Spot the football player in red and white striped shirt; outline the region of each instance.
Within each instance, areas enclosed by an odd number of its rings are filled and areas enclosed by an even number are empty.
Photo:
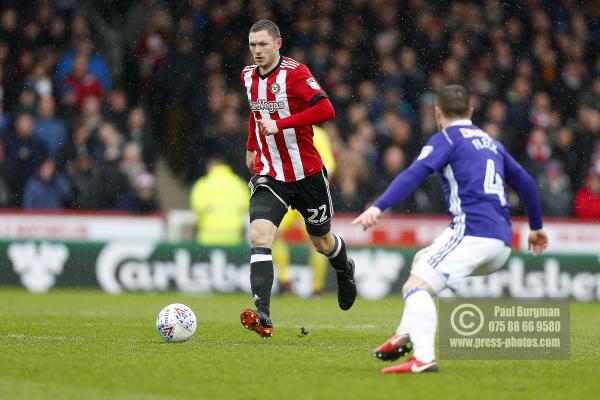
[[[296,209],[303,215],[309,237],[317,251],[327,256],[336,272],[338,287],[338,302],[341,309],[346,310],[352,306],[356,297],[353,261],[347,257],[344,240],[330,231],[333,212],[327,175],[318,152],[314,146],[312,125],[334,118],[335,114],[332,104],[307,67],[297,61],[279,54],[282,40],[278,26],[272,21],[260,20],[251,27],[249,35],[249,47],[256,64],[244,68],[241,75],[250,106],[249,128],[246,159],[247,166],[254,174],[249,184],[251,189],[250,212],[251,267],[250,280],[256,310],[244,310],[240,316],[243,326],[263,337],[272,336],[273,326],[270,317],[270,298],[274,275],[271,248],[278,227],[289,206]]]

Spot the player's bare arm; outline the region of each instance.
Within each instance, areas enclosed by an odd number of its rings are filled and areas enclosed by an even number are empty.
[[[537,230],[532,230],[529,235],[528,240],[528,248],[534,256],[538,256],[547,248],[549,243],[547,235],[543,229]]]
[[[263,118],[257,121],[261,133],[268,136],[276,134],[278,132],[288,128],[294,128],[304,126],[316,125],[328,120],[335,118],[335,112],[331,103],[327,97],[322,97],[313,105],[301,112],[278,120],[273,120],[269,118]]]
[[[258,121],[260,132],[267,136],[276,134],[279,130],[279,129],[275,120],[270,119],[266,118],[264,118]]]
[[[246,165],[250,172],[253,172],[253,168],[254,162],[256,155],[256,151],[251,151],[247,150],[246,155]]]
[[[380,216],[382,212],[379,208],[375,206],[371,206],[355,219],[353,220],[352,225],[356,225],[360,224],[363,228],[364,231],[375,226],[378,222]]]

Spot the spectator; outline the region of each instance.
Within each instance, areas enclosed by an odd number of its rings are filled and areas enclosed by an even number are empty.
[[[569,177],[571,184],[571,192],[581,185],[581,165],[580,158],[574,147],[574,134],[572,128],[564,126],[560,128],[557,133],[554,142],[552,158],[560,161],[563,166],[566,173]]]
[[[23,112],[17,115],[15,123],[14,133],[8,135],[5,146],[8,171],[8,180],[11,187],[13,203],[20,208],[24,186],[38,169],[39,165],[48,157],[48,151],[43,142],[33,136],[34,122],[32,116],[28,113]]]
[[[50,158],[41,164],[37,174],[32,177],[26,185],[23,197],[23,209],[59,210],[64,209],[71,193],[69,183],[65,177],[61,174],[56,172],[56,166],[54,160]]]
[[[362,212],[372,196],[373,190],[367,186],[368,184],[370,172],[366,159],[359,153],[347,151],[340,158],[335,176],[335,184],[332,188],[332,197],[334,209],[343,212]]]
[[[600,111],[600,74],[594,78],[589,88],[583,91],[579,99],[579,105],[584,106]]]
[[[143,161],[149,171],[153,171],[155,167],[157,156],[156,144],[153,137],[147,130],[146,117],[146,113],[142,107],[135,107],[129,111],[127,122],[127,139],[131,142],[136,143],[142,150],[142,155]]]
[[[130,184],[134,184],[134,180],[141,174],[146,171],[146,167],[142,159],[142,152],[141,148],[137,143],[133,142],[128,142],[123,149],[123,154],[121,162],[120,169],[123,174],[128,177]]]
[[[497,127],[500,137],[496,138],[498,140],[502,142],[507,149],[514,149],[522,145],[519,141],[519,137],[513,133],[508,121],[508,109],[505,103],[500,100],[494,100],[489,103],[486,112],[486,122],[491,122]],[[522,154],[522,152],[517,153],[511,153],[514,154]]]
[[[525,132],[529,131],[531,127],[531,123],[528,114],[530,100],[531,96],[531,82],[526,76],[518,76],[512,83],[512,85],[506,93],[507,103],[507,125],[513,128],[513,136],[504,138],[510,140],[511,144],[508,150],[517,157],[524,155],[523,146],[524,141],[521,135]]]
[[[404,47],[400,52],[399,59],[401,82],[402,80],[401,86],[404,93],[406,93],[406,97],[414,109],[418,107],[418,100],[425,87],[425,75],[419,66],[417,53],[413,47]]]
[[[246,133],[243,127],[244,123],[241,119],[238,111],[232,107],[228,107],[221,113],[219,121],[215,125],[205,128],[205,151],[211,148],[213,152],[222,154],[227,165],[234,166],[233,169],[237,175],[243,175],[247,173],[246,167],[237,161],[243,158],[241,152],[245,147],[245,139]]]
[[[406,165],[406,156],[401,147],[393,145],[386,148],[382,157],[382,169],[381,173],[375,181],[377,186],[377,194],[382,194],[390,183],[392,182],[397,175],[405,169]],[[416,211],[416,206],[414,196],[411,196],[399,204],[394,207],[393,211],[406,214]]]
[[[558,106],[566,115],[573,115],[577,108],[579,95],[582,91],[585,80],[585,69],[582,64],[568,59],[563,65],[559,78],[559,82],[553,89],[553,95],[556,100]]]
[[[94,96],[90,96],[85,99],[82,105],[81,110],[81,118],[83,124],[89,132],[93,133],[97,130],[99,125],[104,120],[103,116],[101,112],[101,103],[99,98]]]
[[[192,128],[193,118],[191,106],[199,77],[197,70],[188,66],[197,64],[196,58],[193,52],[193,43],[190,37],[185,36],[178,38],[173,51],[169,53],[164,64],[158,70],[156,79],[157,88],[155,101],[152,108],[164,110],[164,122],[162,128],[165,139],[163,143],[172,168],[186,179],[190,176],[191,157],[194,137]]]
[[[97,141],[94,143],[93,154],[95,161],[101,164],[108,162],[118,162],[121,158],[124,141],[123,137],[116,129],[113,123],[107,122],[103,122],[98,126],[97,137]]]
[[[77,158],[80,153],[91,154],[94,147],[94,140],[91,135],[89,130],[80,121],[76,121],[73,125],[72,139],[67,142],[66,146],[62,147],[57,163],[59,167],[68,170],[71,166],[71,162]]]
[[[107,100],[108,104],[104,114],[107,120],[115,124],[115,125],[120,132],[127,132],[127,121],[129,112],[127,95],[123,89],[113,89],[108,93]]]
[[[100,179],[102,190],[99,197],[100,208],[108,210],[121,209],[131,206],[132,207],[139,205],[135,199],[131,194],[131,188],[127,177],[120,172],[118,160],[108,160],[101,165],[100,170]],[[131,201],[124,202],[127,197]]]
[[[538,180],[539,191],[543,213],[548,216],[568,216],[571,214],[572,200],[572,196],[570,179],[563,171],[561,163],[555,160],[550,160],[544,168],[544,175]]]
[[[531,132],[528,137],[526,149],[527,158],[525,159],[523,163],[531,174],[536,178],[542,174],[544,164],[550,159],[552,151],[548,141],[547,133],[542,128],[534,128]]]
[[[85,67],[85,72],[97,77],[101,87],[100,89],[103,93],[111,89],[111,78],[106,61],[102,56],[94,51],[94,43],[89,32],[87,30],[88,28],[84,26],[79,34],[75,39],[75,49],[67,53],[60,61],[57,67],[55,79],[57,83],[62,83],[73,70],[75,66],[75,61],[79,56],[82,60],[86,60]]]
[[[156,197],[155,190],[155,179],[153,175],[145,172],[135,177],[133,185],[134,192],[120,201],[118,209],[134,213],[151,213],[160,211]]]
[[[42,141],[46,146],[51,156],[56,159],[59,155],[62,148],[67,143],[68,135],[64,121],[55,117],[55,100],[50,96],[41,98],[39,102],[38,107],[38,116],[35,121],[35,127],[33,132],[33,136]]]
[[[72,94],[75,98],[75,103],[76,107],[80,107],[88,97],[93,96],[102,98],[103,90],[99,77],[88,71],[88,58],[84,55],[79,55],[74,59],[72,71],[66,77],[63,82],[63,93],[70,95]]]
[[[4,112],[4,108],[1,102],[0,103],[0,137],[4,137],[9,128],[9,116]]]
[[[587,174],[584,186],[576,193],[574,204],[573,206],[576,217],[583,219],[592,219],[600,222],[600,172],[597,167],[590,168]]]
[[[53,95],[53,84],[48,70],[50,66],[46,63],[38,62],[34,67],[31,74],[27,78],[25,82],[25,86],[34,89],[37,95],[42,99]]]
[[[166,10],[158,9],[150,17],[149,22],[144,33],[138,42],[138,46],[135,52],[135,56],[138,61],[138,73],[142,83],[142,91],[147,94],[156,88],[156,74],[159,68],[167,62],[166,58],[168,49],[169,42],[173,39],[172,34],[172,22],[170,14]]]
[[[7,8],[3,10],[2,14],[0,17],[0,38],[4,41],[11,43],[17,43],[18,35],[18,26],[19,18],[16,9],[11,7],[7,7]]]
[[[69,171],[69,177],[72,188],[72,196],[71,207],[75,209],[104,209],[106,205],[102,203],[103,193],[105,189],[102,184],[102,178],[97,165],[95,165],[91,156],[85,147],[80,147]]]
[[[0,142],[0,208],[7,208],[13,206],[11,199],[11,190],[8,179],[8,166],[6,160],[6,156],[4,144],[1,140]]]

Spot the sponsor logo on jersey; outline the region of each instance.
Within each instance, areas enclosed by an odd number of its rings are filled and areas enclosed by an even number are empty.
[[[319,85],[314,78],[311,77],[306,80],[307,84],[312,88],[316,90],[321,90],[320,86]]]
[[[275,94],[279,93],[280,89],[280,85],[276,82],[271,85],[270,90],[273,94]]]
[[[431,154],[433,150],[433,146],[428,145],[423,147],[417,159],[417,160],[421,160],[425,158],[430,154]]]
[[[489,137],[489,135],[483,131],[479,129],[464,128],[460,128],[459,130],[464,138],[483,137]]]
[[[251,111],[269,111],[267,112],[272,113],[277,110],[284,109],[285,105],[284,101],[269,101],[262,99],[255,101],[251,101],[250,104]]]

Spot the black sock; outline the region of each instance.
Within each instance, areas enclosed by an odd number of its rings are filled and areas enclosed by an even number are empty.
[[[334,248],[330,255],[328,255],[329,261],[333,268],[337,271],[345,271],[347,267],[348,257],[347,259],[346,247],[344,242],[342,238],[336,234],[333,235],[335,241]]]
[[[274,274],[271,250],[270,248],[255,247],[251,249],[250,276],[251,288],[253,296],[253,299],[258,311],[270,316],[270,296],[274,278]]]

